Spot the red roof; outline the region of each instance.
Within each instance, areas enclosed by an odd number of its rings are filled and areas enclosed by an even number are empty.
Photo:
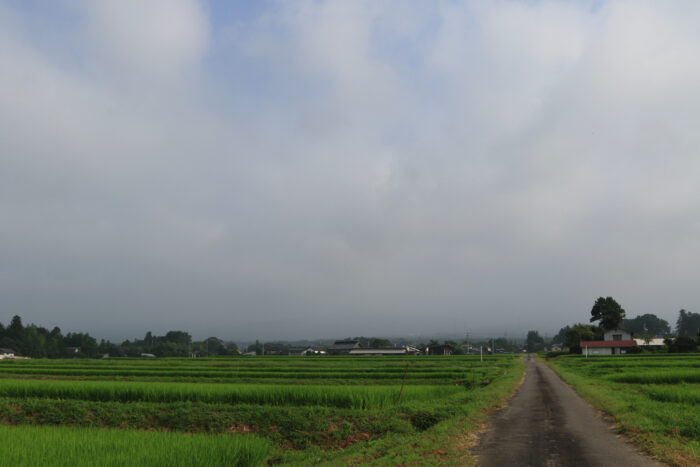
[[[632,347],[637,345],[636,341],[632,340],[620,340],[614,341],[612,340],[608,341],[602,340],[597,341],[581,341],[580,343],[581,349],[586,347],[591,348],[602,348],[625,347]]]

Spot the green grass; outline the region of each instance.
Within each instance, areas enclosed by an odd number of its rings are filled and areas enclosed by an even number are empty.
[[[473,466],[476,462],[469,451],[476,439],[474,433],[487,421],[491,411],[511,396],[523,376],[524,366],[520,358],[512,359],[508,371],[504,372],[488,386],[476,388],[470,392],[470,397],[454,407],[452,415],[444,418],[427,430],[417,433],[395,434],[371,443],[358,444],[333,456],[313,463],[320,466],[355,465],[392,466],[401,465],[414,466]]]
[[[667,402],[675,402],[685,404],[700,404],[700,385],[676,385],[674,386],[650,387],[646,391],[650,398],[658,401]]]
[[[622,374],[612,375],[608,377],[614,381],[623,383],[644,384],[665,384],[694,383],[700,383],[700,370],[676,370],[670,369],[662,371],[645,371],[639,367],[635,367],[633,372],[624,371],[625,367],[620,367],[619,370],[622,370]]]
[[[372,409],[398,405],[400,392],[402,403],[439,398],[465,391],[463,386],[407,386],[401,391],[401,386],[330,386],[243,384],[239,385],[199,383],[152,383],[134,382],[23,380],[2,379],[0,383],[0,397],[26,398],[30,397],[103,401],[136,402],[201,402],[239,404],[243,403],[267,405],[314,405],[361,409]]]
[[[547,361],[561,377],[572,385],[576,391],[595,406],[617,419],[619,431],[626,434],[646,452],[672,465],[700,465],[700,410],[696,407],[700,400],[700,370],[694,370],[700,361],[700,355],[672,355],[655,354],[647,355],[600,357],[586,358],[579,356],[566,356]]]
[[[264,463],[345,465],[355,459],[368,464],[392,465],[395,458],[408,465],[430,460],[429,465],[471,463],[467,448],[460,440],[484,419],[487,410],[511,393],[522,373],[522,363],[517,356],[488,356],[482,363],[478,356],[432,357],[352,357],[285,357],[181,359],[33,360],[0,362],[0,423],[15,425],[8,430],[30,427],[68,426],[117,440],[119,432],[141,436],[180,434],[189,438],[238,439],[230,433],[244,433],[243,439],[263,439],[269,446]],[[450,452],[436,457],[427,451]],[[107,459],[106,465],[123,465]],[[146,459],[134,463],[150,465]],[[140,446],[137,450],[156,449]],[[47,439],[48,444],[61,443]]]
[[[316,358],[292,357],[266,357],[262,358],[234,358],[226,360],[202,359],[172,359],[145,360],[123,359],[87,360],[40,360],[0,361],[0,378],[34,378],[108,380],[179,381],[246,382],[251,383],[267,380],[274,383],[328,384],[391,385],[401,383],[412,385],[438,384],[451,385],[466,380],[478,384],[489,381],[502,367],[503,361],[491,357],[482,362],[473,357],[434,358],[428,357],[338,357]]]
[[[150,433],[118,430],[104,430],[58,427],[14,427],[0,426],[0,455],[3,465],[24,466],[137,466],[251,466],[260,465],[268,455],[270,448],[269,441],[257,437],[236,435],[216,436],[190,435],[155,432]]]

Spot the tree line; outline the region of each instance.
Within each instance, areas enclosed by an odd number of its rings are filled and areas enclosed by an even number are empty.
[[[570,348],[570,352],[581,353],[580,341],[602,340],[604,332],[611,329],[622,328],[633,333],[636,338],[650,340],[654,338],[665,338],[665,344],[669,352],[678,352],[693,351],[697,349],[700,332],[700,313],[695,313],[680,309],[673,331],[667,321],[652,314],[645,314],[630,318],[626,318],[626,311],[611,297],[599,297],[591,310],[590,323],[598,324],[589,324],[579,323],[562,327],[551,342]]]
[[[74,357],[93,358],[107,355],[114,357],[152,355],[159,357],[173,357],[229,355],[239,354],[235,343],[227,343],[216,337],[210,337],[202,341],[193,341],[189,333],[182,331],[170,331],[162,336],[155,336],[149,330],[143,339],[126,340],[119,345],[103,339],[99,341],[87,333],[71,332],[64,335],[59,327],[55,327],[51,330],[34,324],[23,325],[21,318],[16,315],[6,327],[0,322],[0,348],[12,350],[18,355],[34,358],[70,358]]]

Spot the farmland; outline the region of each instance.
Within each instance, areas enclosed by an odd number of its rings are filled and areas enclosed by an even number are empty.
[[[580,356],[564,356],[548,361],[551,367],[580,394],[595,406],[614,417],[619,431],[629,437],[645,451],[673,465],[700,465],[700,410],[696,407],[700,400],[700,355],[656,354],[585,358]]]
[[[468,432],[484,420],[487,409],[510,394],[522,375],[522,362],[515,356],[463,357],[362,357],[275,357],[188,359],[6,360],[0,363],[0,436],[11,441],[0,446],[0,455],[18,465],[82,465],[86,462],[115,465],[192,465],[194,458],[198,465],[245,465],[275,463],[340,465],[360,462],[381,464],[410,463],[450,464],[470,462],[465,445],[454,442],[459,439],[466,443]]]

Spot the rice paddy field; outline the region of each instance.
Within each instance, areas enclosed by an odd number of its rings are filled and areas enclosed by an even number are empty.
[[[484,420],[489,409],[510,395],[523,374],[522,361],[514,355],[485,356],[483,362],[476,356],[426,357],[374,357],[370,356],[272,357],[189,359],[0,360],[0,458],[13,465],[354,465],[359,464],[390,465],[438,465],[471,464],[468,449],[471,431]]]
[[[628,436],[646,452],[659,458],[672,465],[687,466],[700,465],[700,373],[700,354],[638,354],[600,357],[564,356],[549,360],[549,364],[587,400],[614,418],[620,431]]]

